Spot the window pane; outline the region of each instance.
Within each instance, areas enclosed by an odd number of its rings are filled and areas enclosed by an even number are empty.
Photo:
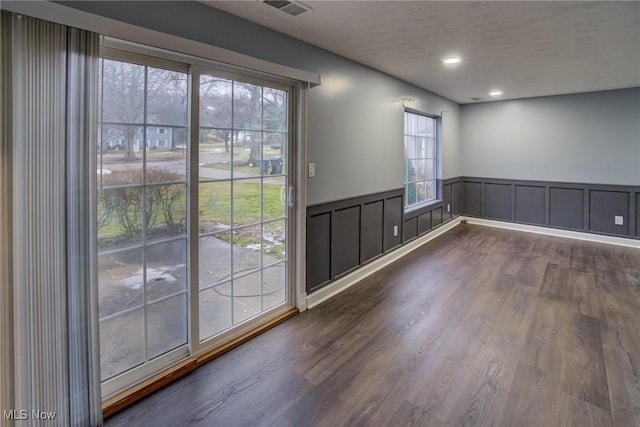
[[[240,226],[247,224],[256,223],[261,220],[261,199],[262,195],[261,188],[261,179],[253,179],[249,180],[241,180],[233,182],[233,225]]]
[[[263,295],[263,310],[269,309],[285,302],[286,300],[286,263],[283,262],[264,269],[263,274],[263,287],[262,291]]]
[[[142,184],[142,167],[143,155],[142,151],[144,136],[143,131],[143,127],[132,125],[122,125],[102,124],[99,143],[98,166],[98,185],[137,184]]]
[[[187,122],[187,74],[170,70],[166,70],[149,67],[147,73],[147,123],[171,125],[186,126]]]
[[[104,189],[98,192],[97,199],[98,204],[97,211],[98,249],[104,249],[129,245],[136,243],[140,243],[142,239],[142,187],[120,187],[118,188]]]
[[[187,298],[185,293],[148,305],[147,312],[147,358],[150,359],[158,356],[187,343]]]
[[[263,162],[261,171],[263,175],[276,175],[281,174],[287,170],[286,165],[287,132],[265,132],[262,143],[262,154]]]
[[[233,280],[233,324],[236,325],[258,314],[262,311],[261,302],[261,271]]]
[[[231,179],[231,148],[234,132],[228,129],[204,129],[200,128],[199,151],[199,176],[200,180],[221,179]]]
[[[261,163],[262,133],[258,131],[251,131],[241,130],[235,132],[233,151],[233,178],[243,178],[253,176],[258,176],[262,173],[264,165]]]
[[[227,80],[205,75],[200,76],[200,126],[206,127],[223,128],[231,129],[232,125],[232,101],[232,82]]]
[[[147,183],[153,182],[186,181],[187,156],[186,129],[166,127],[148,127],[146,133],[147,143],[146,165]],[[150,180],[149,170],[164,170],[162,175],[157,174]]]
[[[263,224],[263,265],[267,265],[275,262],[286,258],[286,220],[280,220],[278,221],[274,221]]]
[[[263,90],[263,101],[264,121],[263,125],[265,130],[274,131],[285,131],[289,128],[287,127],[288,117],[287,92],[271,88],[265,87]]]
[[[155,185],[146,187],[145,219],[147,239],[161,238],[169,236],[185,234],[186,230],[186,184],[172,184],[170,185]],[[149,176],[153,177],[155,173],[163,174],[163,170],[159,170]]]
[[[231,279],[231,232],[226,232],[210,236],[200,237],[199,264],[199,285],[200,289]]]
[[[146,281],[147,303],[177,293],[187,289],[187,250],[186,239],[179,239],[174,241],[152,245],[145,247],[146,267]]]
[[[246,83],[233,82],[233,127],[237,129],[256,130],[261,130],[262,124],[262,87]]]
[[[234,276],[248,272],[261,267],[261,237],[262,229],[261,225],[257,225],[233,230],[233,272]]]
[[[99,317],[102,318],[143,304],[142,248],[135,248],[98,256],[98,283]]]
[[[144,319],[143,308],[119,315],[99,322],[100,352],[101,380],[104,381],[129,369],[145,362],[144,335]]]
[[[200,340],[204,340],[228,329],[231,327],[231,307],[232,303],[231,294],[231,283],[228,282],[200,292],[199,297],[199,314]]]
[[[113,122],[131,124],[139,124],[143,122],[144,116],[144,100],[145,66],[124,62],[105,59],[103,62],[102,83],[102,91],[103,101],[102,102],[103,122]]]
[[[220,181],[218,182],[200,183],[199,188],[199,211],[200,233],[207,233],[229,229],[231,226],[231,181]]]
[[[268,221],[284,217],[286,214],[287,194],[286,181],[286,177],[282,176],[275,177],[265,177],[263,181],[262,201],[263,221]]]

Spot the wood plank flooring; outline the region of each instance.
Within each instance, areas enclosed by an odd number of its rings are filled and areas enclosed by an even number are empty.
[[[640,250],[463,224],[320,306],[304,312],[108,419],[107,426],[413,426],[640,426]]]

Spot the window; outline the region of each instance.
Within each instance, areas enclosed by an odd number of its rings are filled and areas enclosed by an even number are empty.
[[[158,140],[157,141],[157,147],[166,147],[167,145],[167,141],[164,139],[160,139]]]
[[[436,200],[438,196],[437,186],[438,164],[438,125],[437,118],[405,111],[404,116],[404,147],[405,173],[404,177],[405,197],[405,210]]]
[[[158,134],[166,134],[166,129],[164,128],[158,128]]]

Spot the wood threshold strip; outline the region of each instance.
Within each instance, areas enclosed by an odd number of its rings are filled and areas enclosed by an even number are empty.
[[[298,314],[299,310],[296,307],[291,309],[266,323],[222,345],[202,354],[196,356],[192,356],[141,382],[108,399],[103,402],[103,418],[106,419],[125,408],[144,398],[154,392],[175,381],[205,364],[221,356],[248,341]]]

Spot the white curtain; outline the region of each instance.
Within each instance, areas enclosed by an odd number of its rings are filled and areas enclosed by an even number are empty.
[[[3,93],[3,108],[3,130],[10,126],[11,133],[3,132],[1,182],[2,212],[0,225],[9,243],[3,245],[2,262],[12,266],[11,271],[3,274],[2,296],[11,295],[13,303],[13,324],[7,333],[13,340],[13,356],[2,354],[2,366],[13,370],[12,394],[5,397],[3,387],[2,404],[14,409],[27,411],[28,418],[19,425],[40,425],[41,421],[32,416],[34,411],[55,414],[55,425],[84,426],[102,425],[97,354],[96,302],[92,266],[92,199],[95,186],[95,164],[96,130],[98,35],[2,11],[3,34],[2,51],[4,92],[10,80],[10,93]]]

